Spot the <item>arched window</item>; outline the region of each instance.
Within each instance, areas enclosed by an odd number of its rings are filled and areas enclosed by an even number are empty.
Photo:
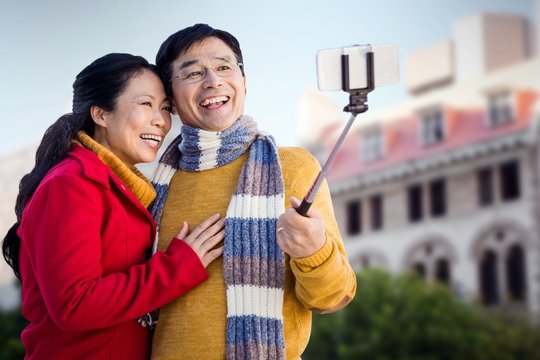
[[[506,272],[509,295],[511,296],[511,300],[516,300],[520,301],[525,300],[526,286],[526,281],[525,276],[526,272],[525,267],[525,261],[523,248],[519,245],[514,245],[509,249],[506,260]]]
[[[512,222],[506,222],[489,226],[486,231],[482,232],[475,243],[474,252],[478,262],[478,273],[480,297],[486,305],[496,305],[510,301],[525,303],[527,299],[527,274],[526,257],[527,233],[523,228]]]
[[[449,261],[445,258],[440,258],[436,261],[435,270],[435,278],[439,281],[446,284],[449,284],[451,280],[451,273]]]
[[[456,257],[455,253],[449,242],[444,239],[438,238],[432,238],[428,240],[420,242],[409,251],[405,256],[405,268],[418,274],[429,282],[434,281],[438,281],[442,283],[450,285],[452,280],[451,275],[451,266]]]
[[[422,263],[415,263],[413,267],[416,274],[425,279],[426,277],[426,272],[425,265]]]
[[[388,269],[388,262],[385,256],[378,250],[371,249],[367,249],[362,251],[358,254],[350,258],[350,263],[354,270],[357,271],[364,269],[373,268]]]
[[[481,260],[480,265],[480,276],[481,294],[484,304],[489,305],[495,305],[499,303],[498,277],[497,270],[497,254],[491,250],[487,250],[484,254]]]

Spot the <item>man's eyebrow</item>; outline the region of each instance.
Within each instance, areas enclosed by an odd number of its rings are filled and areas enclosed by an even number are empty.
[[[226,55],[224,56],[217,56],[214,58],[219,60],[232,62],[233,60],[230,56]]]
[[[195,60],[188,60],[182,63],[179,68],[181,70],[185,68],[195,64],[198,63],[198,60],[197,60],[193,59]]]
[[[195,59],[191,60],[188,60],[182,63],[179,68],[181,70],[185,68],[189,67],[195,64],[199,63],[199,60]],[[224,56],[216,56],[213,58],[219,60],[224,61],[233,62],[233,60],[230,56],[226,55]]]

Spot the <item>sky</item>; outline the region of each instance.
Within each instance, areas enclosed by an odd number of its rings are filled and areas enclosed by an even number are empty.
[[[205,23],[233,34],[241,43],[247,80],[246,114],[253,116],[260,128],[273,134],[280,145],[298,145],[297,127],[299,100],[307,90],[317,88],[316,54],[319,49],[332,48],[364,43],[397,45],[399,49],[401,79],[399,83],[376,89],[369,97],[370,109],[382,108],[406,99],[404,66],[407,54],[452,37],[452,24],[456,19],[483,11],[506,12],[529,15],[533,12],[533,0],[414,0],[402,1],[380,0],[279,0],[266,2],[229,0],[224,2],[205,0],[146,1],[70,0],[47,1],[35,0],[13,1],[1,0],[0,25],[0,119],[2,126],[0,133],[0,157],[39,141],[47,127],[63,114],[71,111],[72,84],[77,74],[94,59],[111,52],[124,52],[140,55],[152,62],[161,43],[171,34],[182,28],[198,23]],[[349,99],[345,92],[328,94],[340,105],[346,105]]]

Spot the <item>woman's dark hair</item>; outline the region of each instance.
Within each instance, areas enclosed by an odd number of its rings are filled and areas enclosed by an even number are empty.
[[[91,106],[97,106],[106,111],[114,111],[118,98],[127,87],[131,78],[141,73],[146,69],[158,75],[156,67],[142,57],[128,54],[110,53],[96,60],[81,71],[73,84],[73,92],[72,113],[65,114],[61,117],[47,129],[36,152],[34,168],[21,179],[19,186],[19,193],[17,197],[15,208],[17,223],[9,230],[2,243],[2,250],[5,260],[13,269],[16,276],[20,281],[19,261],[20,241],[17,231],[25,206],[34,193],[41,181],[50,169],[65,158],[78,131],[83,130],[90,136],[94,135],[95,124],[90,113]]]
[[[161,45],[156,56],[156,65],[162,81],[164,84],[167,96],[172,97],[172,89],[170,81],[172,74],[172,70],[171,65],[178,56],[186,52],[193,44],[201,41],[209,37],[215,37],[221,40],[232,49],[235,55],[237,63],[242,64],[240,68],[243,76],[244,75],[243,58],[238,40],[230,33],[219,29],[215,29],[206,24],[195,24],[195,25],[185,28],[169,36]]]

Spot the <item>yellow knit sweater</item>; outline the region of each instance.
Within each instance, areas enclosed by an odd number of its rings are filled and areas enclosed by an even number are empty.
[[[287,255],[283,311],[287,359],[298,359],[307,346],[311,329],[311,311],[322,311],[333,308],[353,298],[356,290],[355,275],[348,262],[334,215],[327,184],[323,183],[313,205],[321,212],[325,223],[327,240],[324,247],[309,257],[291,260]],[[208,266],[209,279],[190,292],[161,308],[157,327],[154,336],[152,350],[152,359],[224,359],[226,347],[226,295],[223,274],[222,256]],[[199,172],[178,171],[172,179],[161,222],[159,238],[159,250],[165,250],[173,237],[177,235],[183,221],[187,221],[191,229],[212,214],[219,213],[224,217],[243,165],[247,159],[247,153],[233,162],[215,169]],[[289,197],[293,195],[301,200],[321,168],[313,156],[301,148],[279,148],[279,154],[282,165],[285,188],[286,208],[290,207]]]

